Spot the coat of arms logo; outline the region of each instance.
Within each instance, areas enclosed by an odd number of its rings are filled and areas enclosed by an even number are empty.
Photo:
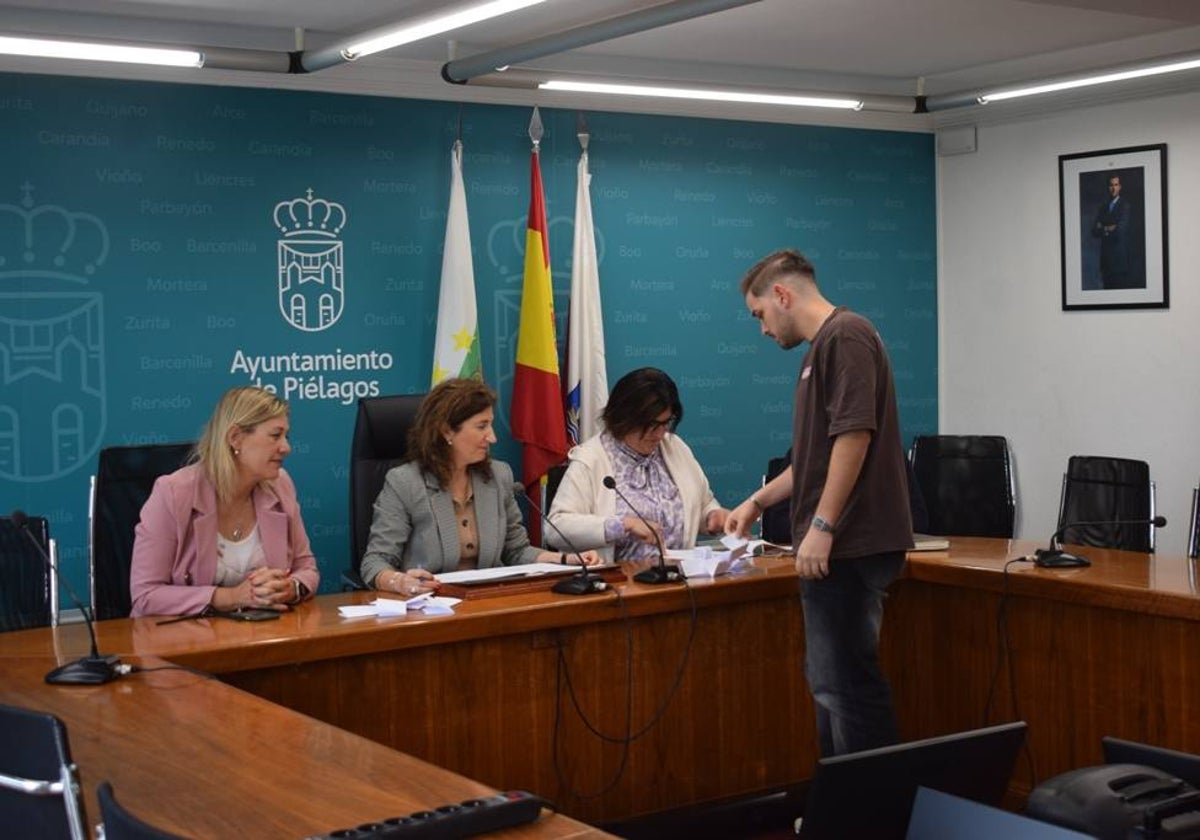
[[[337,238],[346,221],[346,212],[341,204],[313,196],[313,190],[309,187],[305,196],[279,202],[274,209],[274,222],[284,236],[278,243],[278,298],[281,315],[295,328],[308,332],[322,331],[336,323],[343,313],[345,296],[343,258],[343,242]]]

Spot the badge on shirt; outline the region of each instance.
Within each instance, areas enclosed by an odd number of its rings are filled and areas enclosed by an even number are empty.
[[[801,381],[808,379],[811,373],[811,365],[803,368],[800,377]]]

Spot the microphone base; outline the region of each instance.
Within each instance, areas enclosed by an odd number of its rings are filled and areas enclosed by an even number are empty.
[[[658,565],[646,569],[634,575],[633,580],[639,583],[650,584],[654,585],[680,583],[684,581],[684,577],[678,566],[666,565]]]
[[[1038,549],[1035,553],[1034,564],[1039,567],[1046,568],[1075,568],[1092,566],[1090,561],[1080,556],[1071,554],[1061,550],[1053,549]]]
[[[116,655],[94,656],[89,656],[63,665],[49,672],[45,677],[45,683],[60,685],[100,685],[116,679],[119,675],[115,667],[121,663]]]
[[[555,584],[551,589],[553,593],[571,595],[584,595],[605,592],[608,588],[607,582],[597,577],[585,573],[573,575]]]

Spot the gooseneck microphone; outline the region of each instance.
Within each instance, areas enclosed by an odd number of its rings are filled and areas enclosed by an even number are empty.
[[[619,488],[614,478],[610,475],[604,477],[602,482],[605,487],[614,491],[653,535],[658,552],[658,562],[657,566],[646,569],[634,575],[633,579],[637,582],[651,584],[675,583],[684,581],[684,577],[678,566],[667,565],[665,559],[665,550],[659,534],[624,495]]]
[[[1064,533],[1073,528],[1087,526],[1097,526],[1152,525],[1159,528],[1167,526],[1167,519],[1161,515],[1149,519],[1081,521],[1069,523],[1055,531],[1051,538],[1048,549],[1038,549],[1035,553],[1033,561],[1037,566],[1047,568],[1082,567],[1091,566],[1090,561],[1082,557],[1063,551],[1060,540]]]
[[[26,535],[46,565],[63,584],[74,606],[80,610],[90,638],[90,654],[76,661],[67,663],[47,673],[44,682],[62,685],[98,685],[114,680],[120,675],[118,669],[121,660],[115,655],[103,656],[99,654],[91,615],[78,599],[68,581],[63,578],[45,550],[30,530],[28,517],[22,510],[14,510],[10,518],[15,526]]]
[[[526,491],[522,483],[514,481],[514,492],[522,497],[547,525],[551,527],[578,560],[580,567],[579,572],[555,584],[550,590],[559,594],[579,595],[599,593],[609,589],[606,581],[590,573],[580,551],[544,513],[540,507]]]

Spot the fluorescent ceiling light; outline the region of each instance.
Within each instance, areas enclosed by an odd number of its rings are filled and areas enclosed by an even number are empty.
[[[1109,73],[1071,80],[1035,85],[1028,87],[983,94],[977,97],[978,104],[986,104],[1016,98],[1138,78],[1196,69],[1200,68],[1200,59],[1197,59],[1162,65]]]
[[[854,110],[863,108],[862,100],[824,97],[681,88],[641,85],[635,85],[551,80],[538,85],[538,89],[620,95],[776,105],[807,107],[821,107]]]
[[[488,2],[419,23],[407,25],[346,47],[342,54],[348,61],[483,21],[541,3],[546,0],[493,0]]]
[[[192,50],[140,47],[101,43],[38,39],[20,37],[0,36],[0,54],[67,59],[89,60],[185,67],[202,67],[204,62],[203,53]]]

